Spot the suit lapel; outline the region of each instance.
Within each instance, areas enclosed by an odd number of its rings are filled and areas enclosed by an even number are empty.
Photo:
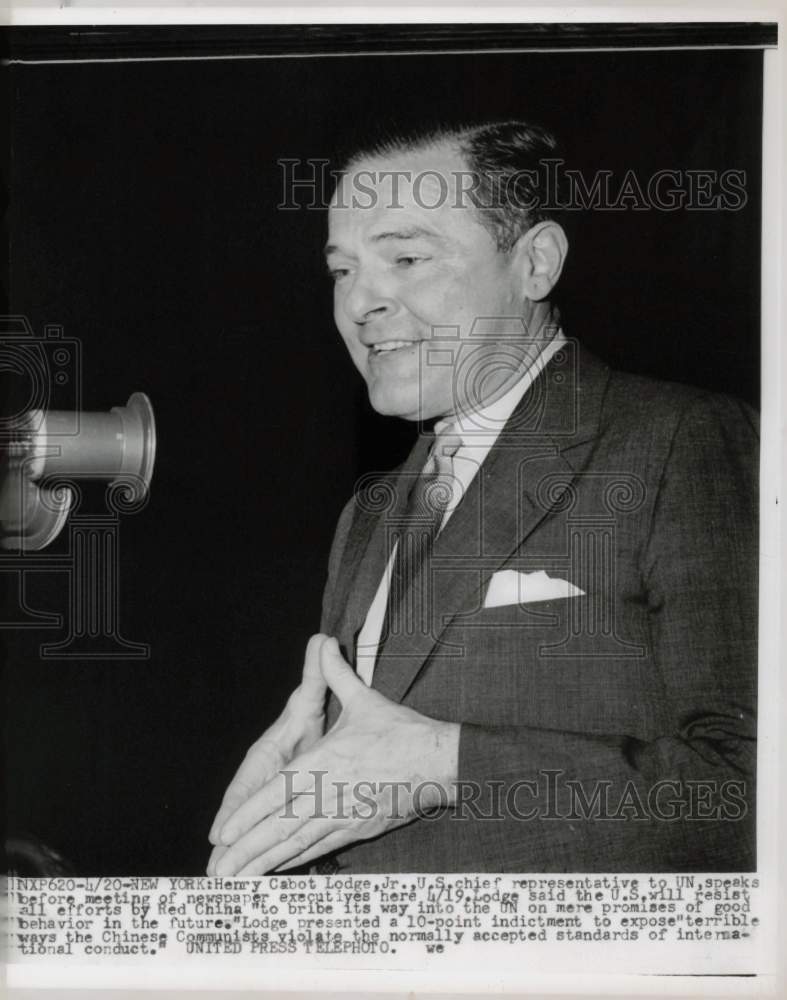
[[[402,700],[429,656],[458,654],[441,642],[441,636],[452,617],[479,609],[489,578],[513,553],[547,515],[561,507],[565,486],[588,459],[597,433],[601,404],[608,377],[608,367],[570,341],[537,378],[510,418],[464,496],[435,543],[432,563],[430,629],[389,637],[375,667],[373,686],[394,701]],[[373,584],[376,590],[384,567],[384,561]]]
[[[339,589],[334,606],[337,610],[333,632],[337,637],[349,662],[355,664],[355,638],[362,625],[381,580],[389,555],[389,532],[391,525],[399,519],[406,503],[408,488],[425,463],[429,448],[433,439],[430,433],[420,435],[404,464],[392,472],[361,477],[355,489],[356,513],[342,558],[338,579]]]

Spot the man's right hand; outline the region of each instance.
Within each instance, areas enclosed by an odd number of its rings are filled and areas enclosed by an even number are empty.
[[[297,755],[307,750],[324,734],[325,716],[324,711],[327,688],[320,666],[320,651],[328,636],[317,634],[310,638],[306,648],[301,684],[290,696],[281,715],[250,748],[226,791],[209,833],[209,841],[215,845],[207,867],[207,875],[214,875],[216,863],[228,848],[218,843],[218,835],[225,822],[250,796],[266,784]]]

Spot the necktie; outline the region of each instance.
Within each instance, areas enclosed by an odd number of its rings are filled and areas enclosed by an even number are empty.
[[[452,500],[455,483],[453,475],[453,458],[462,442],[451,422],[441,420],[435,427],[435,440],[427,463],[411,490],[401,524],[395,528],[393,535],[397,542],[397,550],[391,575],[386,613],[380,640],[380,649],[391,635],[406,634],[411,635],[420,630],[430,631],[434,583],[431,570],[431,558],[434,541],[440,529],[445,511]]]

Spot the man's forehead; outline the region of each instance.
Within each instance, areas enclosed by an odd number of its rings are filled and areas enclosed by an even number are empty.
[[[446,213],[450,213],[449,224],[471,223],[471,219],[461,220],[471,206],[459,195],[467,186],[468,166],[460,152],[446,143],[382,156],[368,157],[353,163],[343,176],[332,198],[329,213],[329,226],[365,226],[396,218],[401,225],[415,225],[420,220],[425,226],[446,224]]]

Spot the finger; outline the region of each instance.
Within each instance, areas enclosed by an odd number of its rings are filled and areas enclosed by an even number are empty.
[[[228,819],[247,801],[249,797],[266,784],[277,771],[280,758],[271,747],[268,751],[247,755],[224,794],[221,805],[214,819],[208,838],[211,843],[218,844],[220,831]]]
[[[218,844],[221,828],[235,811],[255,792],[271,780],[284,763],[287,753],[291,754],[291,748],[278,744],[286,732],[286,728],[278,733],[278,740],[261,738],[250,750],[227,790],[211,827],[208,838],[211,843]],[[302,682],[294,694],[298,712],[317,715],[322,713],[326,689],[326,683],[321,670],[320,651],[329,636],[319,633],[309,639],[305,653]],[[278,720],[267,734],[277,732]]]
[[[278,872],[285,871],[317,859],[338,849],[356,840],[358,835],[350,830],[334,830],[315,843],[309,848],[272,870]]]
[[[315,782],[317,777],[308,770],[308,758],[304,754],[293,767],[278,774],[261,789],[244,802],[227,821],[221,829],[219,835],[219,842],[228,845],[234,844],[249,831],[271,815],[284,812],[287,805],[299,796],[310,797],[313,804],[316,796]]]
[[[267,817],[236,840],[216,864],[216,874],[221,876],[234,875],[256,859],[281,849],[281,845],[295,837],[297,846],[303,827],[316,820],[323,820],[327,817],[315,815],[314,808],[315,800],[313,795],[300,795],[290,800],[285,808]],[[300,850],[310,843],[305,841]]]
[[[342,656],[337,640],[330,637],[321,647],[320,654],[322,673],[328,685],[341,702],[343,708],[347,707],[351,700],[361,692],[368,692],[368,688]]]
[[[266,741],[253,744],[226,791],[209,833],[208,841],[218,845],[220,832],[228,819],[248,800],[251,795],[263,787],[273,778],[284,763],[284,757],[279,748],[272,742]]]
[[[215,876],[216,872],[216,865],[219,859],[225,854],[228,849],[225,845],[216,845],[213,849],[210,855],[206,871],[208,876]]]
[[[294,857],[304,854],[326,839],[327,832],[335,827],[336,820],[317,819],[308,823],[286,840],[276,845],[265,853],[254,858],[237,873],[238,877],[247,877],[264,874],[280,867],[285,864]]]
[[[321,701],[325,694],[326,686],[322,673],[320,659],[320,654],[322,647],[328,638],[326,635],[319,633],[312,636],[308,641],[305,653],[302,680],[302,691],[306,701]]]

